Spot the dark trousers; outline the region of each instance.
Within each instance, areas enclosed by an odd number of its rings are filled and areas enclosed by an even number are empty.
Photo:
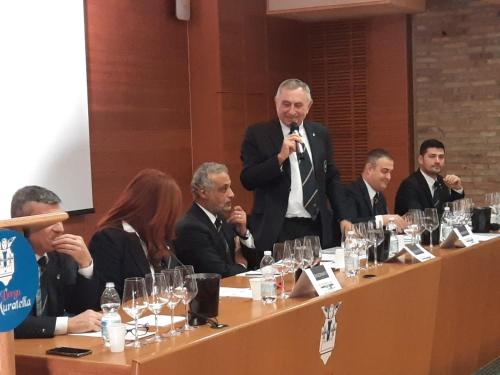
[[[321,222],[318,214],[317,220],[313,220],[308,218],[285,218],[284,223],[282,227],[278,238],[278,242],[283,242],[286,240],[292,240],[306,236],[312,235],[321,236]]]

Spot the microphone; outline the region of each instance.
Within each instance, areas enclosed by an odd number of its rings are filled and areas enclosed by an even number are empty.
[[[305,151],[305,146],[303,143],[296,141],[296,152],[298,159],[304,159],[306,150]],[[299,127],[296,122],[292,122],[290,125],[290,133],[300,135],[299,132]]]

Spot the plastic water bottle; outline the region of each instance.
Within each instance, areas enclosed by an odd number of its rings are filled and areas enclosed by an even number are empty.
[[[389,220],[388,224],[386,226],[386,230],[390,232],[389,235],[389,257],[391,257],[399,251],[399,247],[397,235],[397,226],[395,222],[394,218],[390,217]]]
[[[105,346],[109,346],[109,340],[108,333],[106,328],[108,324],[113,323],[121,323],[121,318],[118,312],[120,305],[120,298],[116,290],[113,282],[107,282],[106,287],[100,299],[102,312],[101,327],[101,331]]]
[[[267,304],[274,303],[276,300],[276,286],[274,276],[274,266],[273,268],[274,260],[271,251],[265,251],[262,259],[260,263],[260,268],[263,276],[263,280],[261,284],[261,298],[263,302]]]
[[[354,237],[354,231],[348,231],[344,243],[344,259],[345,273],[347,277],[352,277],[358,274],[360,267],[359,255],[356,240]]]
[[[450,211],[450,208],[446,206],[444,210],[443,214],[441,218],[440,233],[440,242],[443,242],[448,236],[453,229],[452,220],[452,215]]]

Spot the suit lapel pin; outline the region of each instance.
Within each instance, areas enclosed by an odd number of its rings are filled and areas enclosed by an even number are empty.
[[[313,138],[315,135],[314,131],[312,134]]]
[[[60,274],[57,274],[56,277],[57,280],[60,280],[61,278]]]
[[[325,159],[323,163],[324,172],[326,173],[327,171],[327,162]]]

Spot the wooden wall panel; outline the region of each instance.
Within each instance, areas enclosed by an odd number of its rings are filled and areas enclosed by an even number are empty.
[[[412,164],[411,158],[412,152],[412,139],[410,128],[408,83],[409,77],[408,71],[409,67],[407,37],[407,20],[405,15],[395,15],[370,19],[370,26],[368,42],[368,88],[367,92],[368,104],[368,148],[381,147],[387,149],[393,156],[395,163],[395,169],[392,175],[392,179],[385,193],[386,198],[391,213],[394,206],[394,198],[400,183],[410,172]]]
[[[187,199],[189,195],[188,185],[191,173],[191,155],[189,93],[187,61],[188,57],[186,23],[174,19],[173,1],[153,0],[142,2],[123,0],[86,0],[86,9],[91,156],[95,214],[71,219],[66,226],[67,230],[84,235],[88,239],[94,231],[96,223],[126,184],[141,168],[154,167],[170,173],[179,183]]]
[[[342,21],[318,23],[309,28],[308,36],[310,83],[313,93],[314,104],[309,116],[316,121],[323,123],[329,130],[332,138],[335,162],[339,170],[343,183],[349,183],[355,180],[364,164],[367,147],[367,94],[366,90],[367,82],[367,21]]]
[[[247,125],[276,117],[273,97],[278,85],[285,78],[296,77],[311,83],[314,100],[313,116],[326,116],[328,122],[337,115],[336,107],[329,118],[325,108],[332,103],[319,95],[324,88],[313,77],[313,73],[327,74],[325,67],[334,60],[326,60],[319,65],[309,58],[310,47],[321,49],[329,45],[341,54],[344,47],[339,41],[336,29],[324,34],[322,38],[308,39],[308,31],[317,26],[294,21],[265,16],[266,1],[224,0],[213,1],[191,0],[191,19],[188,23],[174,18],[174,2],[155,0],[140,2],[129,0],[86,0],[92,165],[95,214],[70,219],[67,225],[69,231],[82,234],[88,239],[93,232],[96,223],[131,177],[141,168],[154,167],[170,172],[177,180],[183,191],[185,208],[191,201],[189,184],[193,170],[203,161],[215,160],[228,165],[238,203],[250,210],[252,206],[252,194],[243,189],[239,181],[241,167],[240,146]],[[394,16],[370,20],[366,29],[366,82],[354,87],[349,95],[367,107],[366,112],[354,110],[349,116],[356,121],[369,121],[368,134],[365,138],[355,132],[349,135],[357,151],[376,146],[386,147],[395,154],[397,169],[394,180],[408,172],[405,148],[408,144],[407,119],[405,17]],[[355,66],[362,65],[354,52],[349,61]],[[360,172],[355,169],[348,173],[352,176]],[[397,187],[398,181],[394,181],[391,187]],[[384,136],[389,132],[392,138]]]

